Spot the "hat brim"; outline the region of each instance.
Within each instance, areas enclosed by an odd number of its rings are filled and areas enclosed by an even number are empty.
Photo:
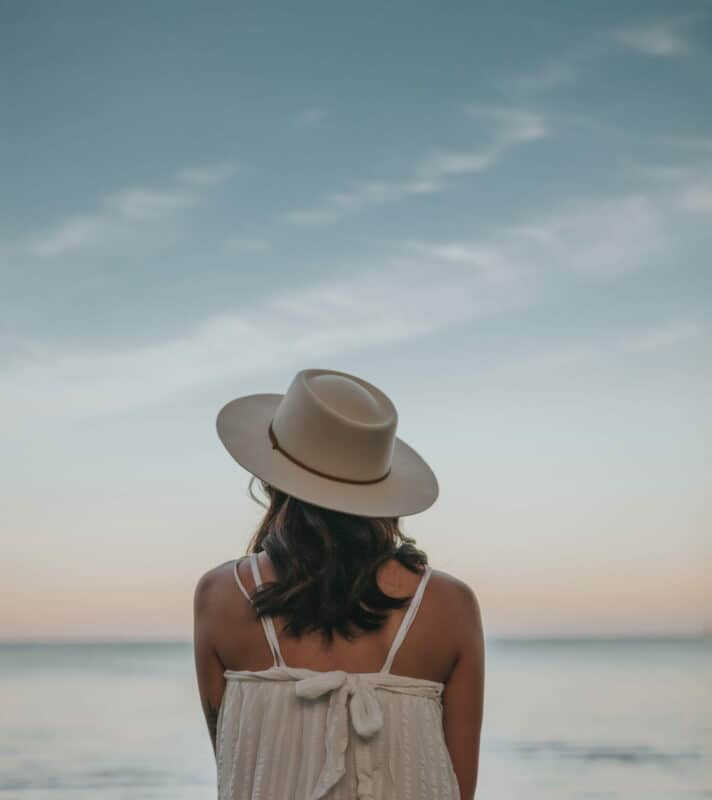
[[[412,515],[425,510],[436,501],[439,491],[437,479],[428,464],[412,448],[399,438],[395,438],[390,473],[381,481],[368,484],[354,484],[319,476],[299,466],[278,450],[273,448],[268,433],[268,428],[283,395],[262,393],[244,396],[228,402],[218,413],[216,423],[218,436],[231,456],[250,473],[276,488],[294,497],[325,508],[368,517],[395,517]]]

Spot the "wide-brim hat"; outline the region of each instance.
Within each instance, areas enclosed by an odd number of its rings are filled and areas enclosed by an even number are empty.
[[[218,436],[232,457],[251,474],[287,494],[323,508],[369,517],[396,517],[416,514],[430,507],[439,496],[438,482],[431,468],[417,452],[396,435],[398,416],[395,406],[385,393],[372,384],[354,375],[329,369],[306,369],[297,373],[285,394],[266,393],[241,396],[227,403],[218,413],[216,423]]]

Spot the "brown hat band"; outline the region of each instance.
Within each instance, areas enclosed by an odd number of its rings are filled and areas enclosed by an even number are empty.
[[[346,483],[359,484],[370,484],[379,482],[385,479],[391,473],[391,466],[383,476],[375,479],[360,480],[352,479],[346,479],[328,474],[315,469],[305,464],[297,459],[287,452],[280,446],[272,427],[271,421],[268,430],[270,440],[272,444],[272,448],[278,450],[295,464],[319,476]]]

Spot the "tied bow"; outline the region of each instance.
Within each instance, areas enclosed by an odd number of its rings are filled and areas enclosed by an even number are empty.
[[[365,740],[375,735],[383,726],[382,711],[373,687],[358,674],[337,670],[333,670],[298,680],[295,685],[297,696],[307,699],[315,699],[330,693],[326,724],[326,758],[310,800],[320,800],[345,774],[345,751],[349,740],[348,719],[360,739]],[[355,743],[355,753],[359,800],[370,800],[373,796],[372,764],[370,751],[358,739]]]

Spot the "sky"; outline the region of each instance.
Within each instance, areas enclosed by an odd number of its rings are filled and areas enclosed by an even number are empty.
[[[285,391],[297,371],[315,366],[359,375],[384,390],[399,409],[398,435],[426,459],[438,477],[441,495],[428,511],[401,520],[435,567],[470,583],[479,598],[487,636],[533,636],[695,633],[712,628],[709,398],[712,387],[712,4],[705,2],[568,2],[416,3],[67,3],[0,2],[0,277],[0,639],[190,639],[193,585],[206,569],[242,554],[264,511],[247,494],[249,475],[224,451],[215,431],[216,412],[234,396]]]

